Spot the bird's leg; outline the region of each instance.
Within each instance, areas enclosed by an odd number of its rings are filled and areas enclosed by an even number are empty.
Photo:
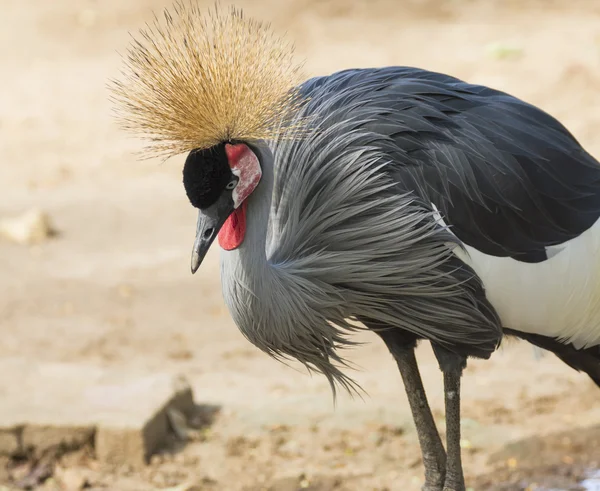
[[[416,360],[414,347],[407,347],[400,349],[395,349],[391,352],[395,358],[403,380],[421,448],[425,474],[425,483],[422,491],[441,491],[444,483],[446,464],[446,453],[443,447],[426,395]]]
[[[425,483],[422,491],[442,491],[445,477],[446,461],[446,454],[440,437],[428,402],[415,355],[417,336],[409,332],[396,328],[391,328],[379,322],[360,318],[362,322],[381,337],[396,361],[402,378],[416,428],[423,460],[425,475]]]
[[[461,449],[460,442],[461,438],[460,417],[460,381],[462,369],[460,370],[452,370],[444,373],[445,406],[446,412],[446,442],[447,454],[446,479],[444,484],[443,491],[465,491],[465,485],[461,457]]]
[[[461,458],[460,395],[460,382],[462,373],[466,365],[466,358],[434,345],[434,350],[444,377],[445,406],[446,420],[446,438],[447,460],[443,491],[465,491],[465,484]]]

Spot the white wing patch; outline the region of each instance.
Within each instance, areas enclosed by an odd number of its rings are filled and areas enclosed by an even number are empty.
[[[512,328],[516,330],[558,338],[563,341],[572,342],[577,349],[600,344],[600,219],[592,227],[576,238],[559,245],[546,248],[548,260],[538,263],[525,263],[514,259],[487,255],[465,244],[468,254],[456,247],[454,252],[462,261],[471,266],[483,281],[488,299],[496,309],[504,327]],[[438,224],[446,225],[434,205]]]

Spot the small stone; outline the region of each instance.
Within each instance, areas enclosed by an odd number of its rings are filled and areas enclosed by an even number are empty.
[[[80,468],[64,468],[60,466],[56,466],[54,470],[54,478],[62,485],[61,487],[67,491],[78,491],[90,485],[91,483],[88,470]]]
[[[38,209],[32,209],[18,216],[5,219],[0,221],[0,236],[18,244],[29,245],[42,242],[50,237],[55,233],[50,221],[49,216],[44,212]]]

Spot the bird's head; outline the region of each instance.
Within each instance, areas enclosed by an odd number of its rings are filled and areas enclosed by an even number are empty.
[[[125,60],[124,79],[113,81],[110,87],[122,127],[149,140],[147,155],[168,157],[187,152],[183,175],[185,189],[191,204],[200,210],[192,259],[192,272],[196,271],[210,246],[218,234],[220,245],[229,250],[237,247],[243,242],[245,227],[245,203],[260,181],[262,173],[259,159],[252,149],[254,144],[270,140],[297,137],[306,125],[298,111],[304,102],[300,97],[298,85],[302,78],[299,64],[294,61],[293,46],[273,33],[269,25],[249,19],[233,7],[225,14],[216,7],[204,13],[197,4],[190,0],[190,3],[179,2],[151,25],[130,45]]]
[[[217,234],[221,248],[228,250],[236,249],[244,240],[246,220],[246,200],[259,184],[262,174],[261,166],[258,158],[251,148],[244,143],[223,143],[205,150],[190,151],[185,163],[183,173],[183,181],[187,195],[192,205],[199,209],[196,235],[192,256],[192,272],[196,272]]]

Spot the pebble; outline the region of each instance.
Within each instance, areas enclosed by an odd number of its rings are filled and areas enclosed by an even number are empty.
[[[17,216],[0,220],[0,236],[15,243],[25,245],[31,245],[45,241],[53,235],[54,231],[49,218],[48,214],[39,209],[32,209]]]

